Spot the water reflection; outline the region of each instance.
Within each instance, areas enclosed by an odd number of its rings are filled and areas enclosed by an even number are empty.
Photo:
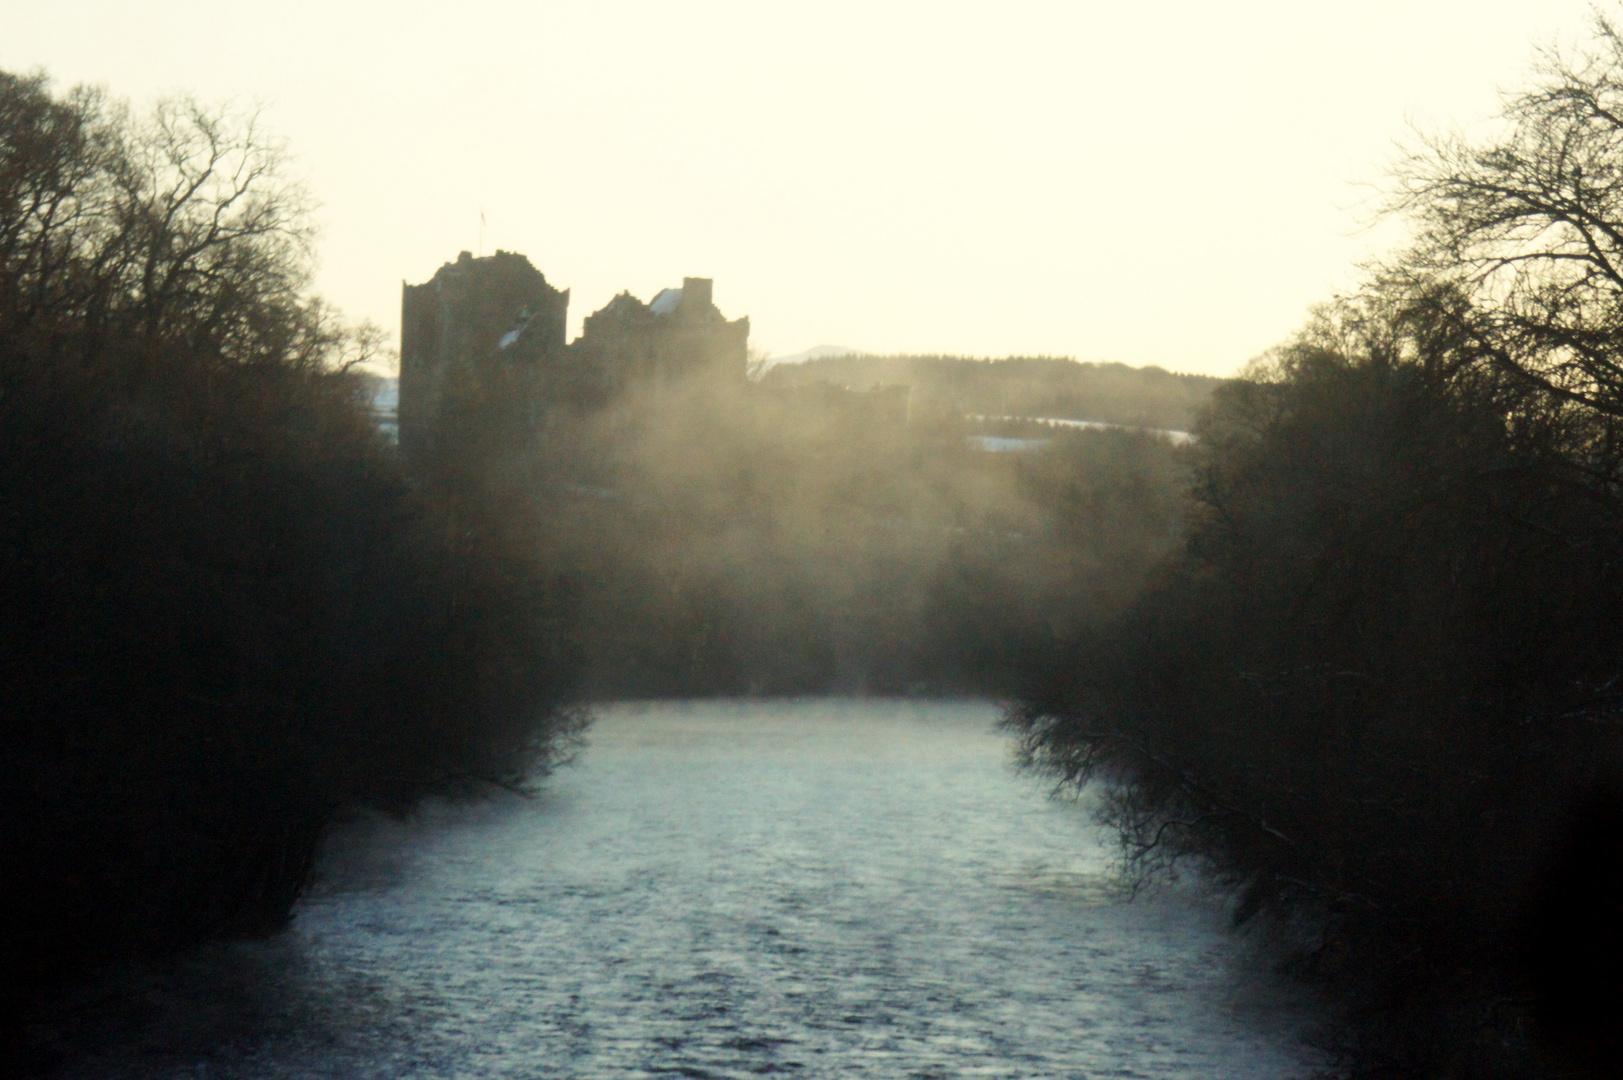
[[[411,823],[360,822],[334,840],[320,888],[285,939],[221,951],[145,992],[143,1021],[112,1055],[76,1065],[69,1075],[257,1077],[931,1077],[1006,1076],[1280,1077],[1306,1075],[1310,1061],[1291,1036],[1290,1011],[1255,1002],[1260,983],[1236,977],[1234,947],[1207,906],[1174,898],[1124,904],[1109,875],[1106,854],[1083,813],[1012,773],[991,705],[823,702],[665,705],[606,709],[580,765],[555,777],[540,800],[432,810]]]

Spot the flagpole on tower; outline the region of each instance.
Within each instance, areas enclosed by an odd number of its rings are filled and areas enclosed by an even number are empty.
[[[479,209],[479,217],[480,221],[478,245],[478,255],[482,258],[483,252],[483,235],[486,223],[484,208],[481,201]]]

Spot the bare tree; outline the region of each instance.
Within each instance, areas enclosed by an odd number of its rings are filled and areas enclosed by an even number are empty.
[[[180,98],[161,102],[143,123],[98,91],[81,88],[53,98],[43,76],[0,75],[0,221],[0,317],[14,329],[76,326],[88,342],[112,341],[153,351],[176,346],[226,362],[329,366],[355,357],[358,343],[329,310],[308,298],[312,274],[310,200],[302,186],[290,178],[283,146],[264,131],[257,113]],[[367,355],[377,347],[374,333],[357,351]]]
[[[1593,39],[1580,50],[1542,52],[1530,87],[1506,95],[1501,127],[1493,137],[1476,141],[1458,132],[1429,136],[1396,163],[1389,209],[1408,216],[1417,226],[1417,242],[1396,267],[1387,267],[1388,282],[1421,289],[1446,281],[1470,300],[1480,354],[1565,400],[1623,417],[1623,36],[1614,22],[1596,13]]]
[[[96,260],[88,253],[107,249],[113,243],[112,180],[118,169],[122,142],[116,128],[106,123],[107,104],[98,92],[79,88],[59,100],[49,95],[44,75],[18,76],[0,72],[0,181],[0,318],[14,326],[33,324],[64,308],[83,309],[83,286],[71,284],[75,268]]]

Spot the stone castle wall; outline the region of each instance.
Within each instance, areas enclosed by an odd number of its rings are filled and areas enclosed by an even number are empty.
[[[400,362],[399,421],[402,445],[411,448],[438,415],[449,376],[457,372],[477,374],[481,366],[496,363],[520,365],[540,372],[565,362],[568,291],[553,288],[523,255],[503,251],[477,259],[464,250],[455,262],[444,264],[429,281],[420,285],[403,284]]]

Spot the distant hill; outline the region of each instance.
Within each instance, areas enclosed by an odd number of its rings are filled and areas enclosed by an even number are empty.
[[[1089,420],[1188,431],[1195,413],[1223,380],[1209,376],[1178,374],[1156,367],[1135,368],[1121,363],[1092,363],[1052,357],[1014,357],[996,360],[946,356],[849,354],[817,357],[773,366],[761,378],[762,385],[786,388],[823,382],[859,389],[898,384],[911,385],[914,411]]]
[[[861,354],[859,350],[837,345],[826,344],[813,347],[802,352],[780,357],[770,357],[761,362],[760,372],[764,372],[782,364],[795,364],[810,360]]]

